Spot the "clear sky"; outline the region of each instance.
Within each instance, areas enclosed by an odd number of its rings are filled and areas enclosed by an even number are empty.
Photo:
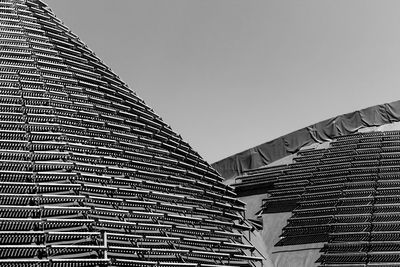
[[[210,163],[322,120],[359,109],[400,99],[400,1],[336,0],[292,0],[164,0],[45,0],[55,13],[75,33],[177,132]]]

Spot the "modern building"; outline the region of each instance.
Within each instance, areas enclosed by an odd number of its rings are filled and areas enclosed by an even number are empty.
[[[51,267],[96,266],[260,266],[269,264],[251,243],[250,239],[255,235],[253,225],[244,219],[245,208],[231,187],[223,183],[223,178],[209,165],[114,73],[39,0],[0,0],[0,266],[47,266]]]
[[[240,200],[247,203],[246,217],[259,225],[259,231],[266,247],[268,256],[276,267],[301,266],[359,267],[372,266],[388,267],[400,266],[400,101],[375,106],[333,118],[320,122],[232,156],[213,164],[217,171],[226,178],[225,183],[233,185]]]

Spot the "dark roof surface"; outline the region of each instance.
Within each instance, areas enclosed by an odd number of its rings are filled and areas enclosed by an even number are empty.
[[[238,176],[247,170],[261,167],[284,157],[298,152],[300,148],[313,143],[319,143],[332,140],[337,137],[357,132],[360,129],[366,127],[379,126],[390,123],[400,121],[400,101],[395,101],[390,103],[374,106],[335,117],[320,122],[298,130],[273,140],[241,152],[219,161],[211,165],[226,179]]]

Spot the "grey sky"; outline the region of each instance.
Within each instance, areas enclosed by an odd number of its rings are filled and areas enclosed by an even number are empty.
[[[75,33],[161,116],[177,132],[210,163],[324,119],[370,106],[400,99],[400,1],[337,0],[333,1],[281,0],[268,1],[240,0],[164,0],[46,0],[49,5],[60,19]]]

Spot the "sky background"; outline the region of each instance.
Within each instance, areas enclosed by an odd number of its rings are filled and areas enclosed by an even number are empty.
[[[333,1],[235,0],[45,0],[57,16],[135,91],[177,132],[211,164],[216,161],[309,125],[334,116],[375,105],[400,100],[400,1],[337,0]]]

